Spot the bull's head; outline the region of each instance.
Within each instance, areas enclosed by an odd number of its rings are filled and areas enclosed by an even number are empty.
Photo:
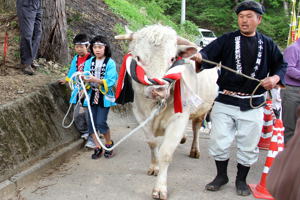
[[[116,36],[115,39],[122,40],[131,40],[129,50],[133,57],[140,66],[142,66],[146,73],[150,77],[154,77],[159,78],[163,77],[166,72],[176,59],[178,53],[186,53],[191,54],[196,52],[197,50],[194,44],[187,40],[181,37],[177,36],[176,32],[172,28],[160,25],[152,25],[144,28],[136,32],[128,32],[125,34]],[[151,86],[151,89],[147,89],[149,92],[147,96],[157,99],[157,97],[165,98],[169,93],[166,89],[167,87],[156,87]]]
[[[176,36],[176,41],[177,44],[175,49],[177,49],[177,54],[183,53],[187,53],[188,55],[189,56],[196,53],[198,48],[195,44],[182,37],[178,36]],[[115,36],[115,39],[120,40],[128,40],[132,41],[134,40],[138,40],[139,30],[138,32],[134,32],[130,31],[127,27],[125,27],[126,31],[126,34],[119,35]],[[169,28],[160,25],[153,25],[145,28],[146,30],[146,28],[158,26],[157,29],[162,29],[162,27],[164,27],[164,29]],[[151,43],[155,45],[156,47],[157,43],[153,43],[153,39]],[[157,37],[162,39],[163,37],[164,36],[159,36]],[[174,32],[172,28],[170,32]],[[142,38],[146,40],[145,36],[144,38],[143,36]],[[154,35],[153,37],[155,37]],[[170,37],[169,39],[171,39]],[[167,42],[166,40],[165,42]],[[162,44],[161,46],[163,46]],[[140,53],[142,53],[141,51]],[[149,34],[150,36],[150,33]]]

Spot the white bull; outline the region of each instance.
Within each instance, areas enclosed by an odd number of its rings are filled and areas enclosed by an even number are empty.
[[[192,61],[190,64],[185,64],[185,69],[182,73],[181,85],[182,83],[181,94],[184,99],[183,113],[174,113],[173,105],[174,99],[172,95],[174,89],[171,89],[171,94],[167,100],[167,107],[149,123],[144,128],[146,136],[147,142],[151,150],[151,163],[148,171],[148,175],[157,175],[157,180],[152,192],[153,199],[167,199],[167,171],[174,152],[184,135],[185,130],[189,120],[192,119],[194,137],[190,153],[190,157],[199,158],[200,153],[199,148],[199,138],[198,131],[205,115],[211,108],[217,93],[217,87],[216,82],[218,74],[216,68],[205,70],[197,74],[195,72],[195,67]],[[190,45],[191,43],[184,39],[177,36],[176,32],[171,28],[160,25],[150,25],[134,33],[130,33],[123,35],[116,36],[115,39],[127,39],[132,40],[129,47],[129,50],[133,56],[143,67],[148,77],[163,77],[166,72],[176,57],[178,45]],[[134,97],[133,112],[138,122],[143,122],[150,114],[157,105],[157,98],[150,98],[144,93],[149,93],[149,89],[143,85],[133,81]],[[188,101],[191,90],[203,100],[202,104],[192,111],[189,101]],[[158,136],[165,136],[160,146]],[[153,93],[157,89],[151,89]]]

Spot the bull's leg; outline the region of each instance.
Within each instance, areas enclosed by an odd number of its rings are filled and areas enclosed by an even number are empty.
[[[150,146],[151,154],[151,163],[149,168],[147,172],[148,175],[152,175],[157,176],[157,175],[159,171],[158,160],[158,146],[157,142],[151,141],[152,142],[148,142],[149,148]]]
[[[187,138],[186,134],[185,133],[181,139],[180,144],[184,144],[186,142]]]
[[[193,140],[190,153],[190,157],[193,158],[199,158],[200,156],[199,139],[199,130],[201,126],[203,120],[202,117],[200,118],[196,118],[192,120],[193,139]]]
[[[156,183],[153,189],[152,196],[155,199],[163,200],[167,199],[167,172],[168,168],[173,156],[173,154],[176,148],[180,142],[184,133],[187,123],[188,123],[189,115],[188,113],[180,113],[182,114],[177,114],[173,116],[165,132],[165,136],[162,144],[160,148],[158,157],[159,165],[159,172],[157,178]]]

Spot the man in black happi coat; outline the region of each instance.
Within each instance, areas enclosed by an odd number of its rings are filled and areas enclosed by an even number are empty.
[[[258,149],[257,145],[260,138],[263,122],[263,108],[251,108],[250,103],[251,94],[259,82],[242,77],[225,69],[221,69],[221,72],[217,82],[219,86],[219,93],[211,113],[212,126],[210,143],[209,148],[209,153],[214,157],[217,169],[217,175],[213,181],[206,185],[206,190],[217,191],[222,186],[228,183],[227,171],[227,167],[229,159],[229,148],[235,138],[237,149],[237,174],[235,183],[236,189],[238,195],[246,196],[251,194],[246,182],[247,176],[251,165],[257,161],[258,157]],[[203,49],[193,58],[196,62],[198,68],[205,69],[215,67],[202,61],[202,58],[222,64],[257,79],[263,80],[261,86],[253,96],[253,104],[256,106],[264,102],[264,92],[273,88],[278,84],[284,85],[284,77],[287,66],[279,49],[272,39],[256,31],[257,27],[261,22],[264,11],[263,6],[254,1],[244,1],[237,6],[236,11],[238,20],[239,30],[237,31],[225,34],[218,38]]]

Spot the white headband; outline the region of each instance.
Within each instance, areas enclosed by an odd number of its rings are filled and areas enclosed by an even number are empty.
[[[94,45],[97,45],[106,46],[106,44],[99,42],[95,42]]]
[[[89,41],[85,41],[87,42],[76,42],[75,45],[81,44],[82,45],[90,44]]]

